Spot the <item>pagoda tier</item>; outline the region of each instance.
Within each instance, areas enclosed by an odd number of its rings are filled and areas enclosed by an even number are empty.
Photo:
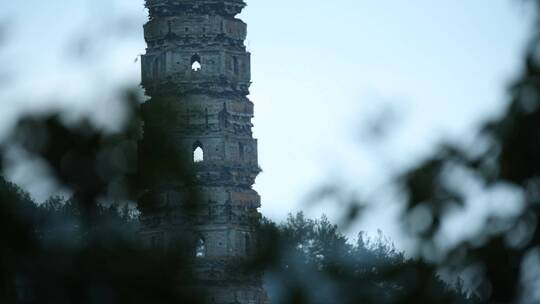
[[[192,251],[195,285],[206,293],[211,304],[268,304],[268,299],[262,287],[262,275],[256,272],[241,273],[238,261],[252,258],[256,248],[261,199],[253,187],[260,170],[258,163],[257,139],[253,138],[254,105],[248,98],[251,81],[251,56],[244,43],[248,25],[235,17],[246,5],[243,0],[145,0],[151,18],[144,27],[147,49],[141,60],[142,84],[147,95],[151,97],[142,107],[144,136],[138,145],[142,155],[178,158],[185,166],[184,170],[189,179],[181,178],[176,173],[156,175],[150,170],[147,175],[152,182],[139,202],[142,223],[141,236],[148,244],[164,250],[180,247]],[[167,147],[155,147],[153,138],[164,136],[170,140]],[[196,246],[185,246],[186,241]]]
[[[159,47],[164,44],[165,40],[172,41],[177,44],[189,46],[200,44],[229,44],[242,47],[247,34],[247,26],[243,21],[233,18],[229,18],[219,15],[206,16],[194,15],[190,15],[185,17],[173,16],[153,19],[144,26],[145,38],[149,48]]]
[[[146,0],[146,5],[149,10],[151,18],[189,14],[204,14],[229,16],[231,17],[239,14],[246,5],[243,0]]]

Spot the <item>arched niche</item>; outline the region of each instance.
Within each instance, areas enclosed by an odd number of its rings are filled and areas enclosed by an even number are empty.
[[[192,159],[194,163],[199,163],[204,162],[205,157],[204,153],[204,149],[202,144],[200,141],[196,141],[193,145],[192,152]]]
[[[202,65],[201,58],[198,54],[194,54],[191,58],[191,67],[192,71],[198,72],[199,71],[202,69]]]
[[[195,246],[195,257],[198,258],[203,258],[207,256],[207,250],[206,241],[203,236],[199,236],[197,239]]]

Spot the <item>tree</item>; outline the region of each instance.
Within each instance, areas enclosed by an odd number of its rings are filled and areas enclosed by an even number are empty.
[[[540,1],[534,1],[537,18],[528,51],[524,59],[524,70],[510,90],[512,97],[502,116],[485,123],[478,136],[485,145],[480,151],[454,143],[444,143],[432,155],[395,178],[395,185],[402,191],[407,210],[403,218],[411,222],[409,233],[418,239],[423,260],[408,259],[382,238],[372,241],[361,235],[353,246],[328,219],[310,220],[299,214],[290,217],[284,225],[277,225],[267,220],[261,222],[259,241],[260,251],[256,259],[246,266],[251,270],[266,269],[270,277],[269,289],[277,293],[281,303],[464,303],[471,302],[459,292],[463,283],[458,281],[457,291],[441,281],[437,274],[441,268],[459,273],[466,269],[473,269],[480,282],[478,293],[484,303],[538,302],[534,292],[538,284],[540,245],[540,92]],[[140,150],[138,171],[133,147],[139,139],[140,122],[136,94],[128,92],[125,106],[132,115],[122,130],[114,134],[104,133],[85,120],[68,124],[57,115],[28,116],[20,120],[11,138],[0,146],[1,153],[9,145],[17,145],[27,153],[47,162],[55,179],[74,194],[66,203],[60,198],[51,198],[40,207],[21,189],[0,177],[0,235],[3,243],[0,249],[0,303],[85,303],[89,302],[128,303],[200,303],[197,293],[186,287],[190,279],[189,259],[183,251],[158,252],[140,245],[119,223],[129,222],[129,209],[119,215],[116,207],[105,207],[99,202],[104,196],[114,201],[140,201],[141,212],[153,207],[151,199],[145,200],[148,188],[177,173],[189,184],[189,174],[170,148],[171,139],[161,136],[159,128],[147,130],[155,134]],[[447,181],[456,169],[465,172],[488,191],[501,187],[512,187],[522,194],[523,209],[514,219],[492,217],[485,223],[483,233],[475,239],[464,241],[448,251],[441,251],[436,242],[437,234],[450,209],[461,206],[468,198],[461,189]],[[419,209],[432,220],[421,223],[410,221]],[[351,220],[361,209],[351,203]],[[166,108],[162,113],[153,113],[157,121],[167,116]]]
[[[457,273],[471,268],[480,283],[478,293],[486,303],[531,303],[540,301],[533,291],[540,281],[526,277],[526,273],[540,273],[540,265],[530,262],[540,257],[540,230],[537,224],[540,220],[540,51],[540,1],[529,1],[535,12],[536,18],[528,50],[523,61],[523,72],[510,88],[511,99],[502,115],[485,123],[478,133],[478,146],[466,147],[459,143],[448,142],[439,146],[434,153],[396,178],[396,185],[403,191],[407,207],[405,219],[412,217],[418,208],[425,210],[433,220],[425,228],[412,227],[409,233],[420,241],[419,247],[427,250],[424,256],[427,260],[435,260],[434,267],[449,269]],[[513,203],[518,206],[523,205],[520,214],[514,218],[491,216],[485,223],[481,234],[472,239],[462,241],[448,252],[437,246],[436,239],[442,223],[452,209],[462,207],[469,198],[463,188],[449,181],[456,178],[456,172],[464,173],[487,192],[509,189],[520,194],[521,199]]]
[[[185,283],[191,280],[188,264],[191,258],[181,251],[164,252],[145,247],[132,234],[136,226],[124,225],[127,213],[122,216],[115,205],[103,205],[103,199],[126,201],[135,200],[144,190],[145,175],[136,170],[134,144],[138,138],[139,122],[137,107],[139,103],[134,94],[127,92],[125,100],[127,111],[133,115],[121,131],[113,134],[104,132],[85,120],[69,125],[56,114],[31,116],[21,119],[7,143],[21,148],[29,155],[43,159],[49,166],[53,177],[65,188],[70,190],[74,195],[67,201],[54,196],[38,208],[30,197],[13,184],[0,179],[0,225],[3,245],[0,249],[0,303],[87,303],[91,302],[124,303],[199,303],[199,294]],[[173,169],[178,162],[174,157],[160,160],[159,165]],[[151,167],[156,163],[148,163],[145,169],[158,174],[159,168]]]
[[[462,292],[445,283],[427,265],[407,258],[400,252],[380,233],[377,239],[373,240],[360,233],[357,242],[353,245],[340,233],[337,225],[331,224],[325,216],[315,220],[307,219],[302,212],[290,216],[285,223],[278,225],[266,219],[262,221],[260,233],[260,256],[268,267],[268,288],[273,302],[282,303],[407,303],[414,301],[430,303],[473,303],[475,299],[470,299]],[[422,274],[422,289],[417,285],[420,278],[417,274]],[[423,267],[426,271],[422,272]]]

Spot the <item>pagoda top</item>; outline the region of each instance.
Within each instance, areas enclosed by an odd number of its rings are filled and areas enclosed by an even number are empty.
[[[146,0],[146,6],[149,10],[150,18],[173,16],[192,13],[197,14],[203,14],[233,16],[238,15],[247,4],[242,0]]]

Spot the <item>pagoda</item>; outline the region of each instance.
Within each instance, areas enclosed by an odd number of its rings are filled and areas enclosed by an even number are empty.
[[[248,26],[236,17],[246,5],[243,0],[145,0],[150,20],[143,26],[147,49],[142,58],[142,84],[149,99],[143,106],[145,137],[142,141],[146,148],[158,151],[163,147],[152,146],[150,136],[157,136],[150,129],[162,130],[176,154],[185,162],[193,177],[190,183],[174,175],[153,186],[149,191],[154,198],[152,207],[142,213],[142,236],[146,243],[166,250],[185,238],[178,237],[188,233],[193,241],[193,267],[199,287],[203,289],[209,303],[227,304],[232,303],[260,304],[268,302],[260,273],[241,271],[237,264],[255,255],[256,228],[260,218],[260,197],[252,187],[259,172],[256,140],[252,134],[254,105],[248,98],[251,81],[250,68],[250,55],[244,43]],[[197,188],[196,211],[185,213],[185,206],[193,204],[192,188]],[[150,114],[161,111],[166,113],[162,116]]]

